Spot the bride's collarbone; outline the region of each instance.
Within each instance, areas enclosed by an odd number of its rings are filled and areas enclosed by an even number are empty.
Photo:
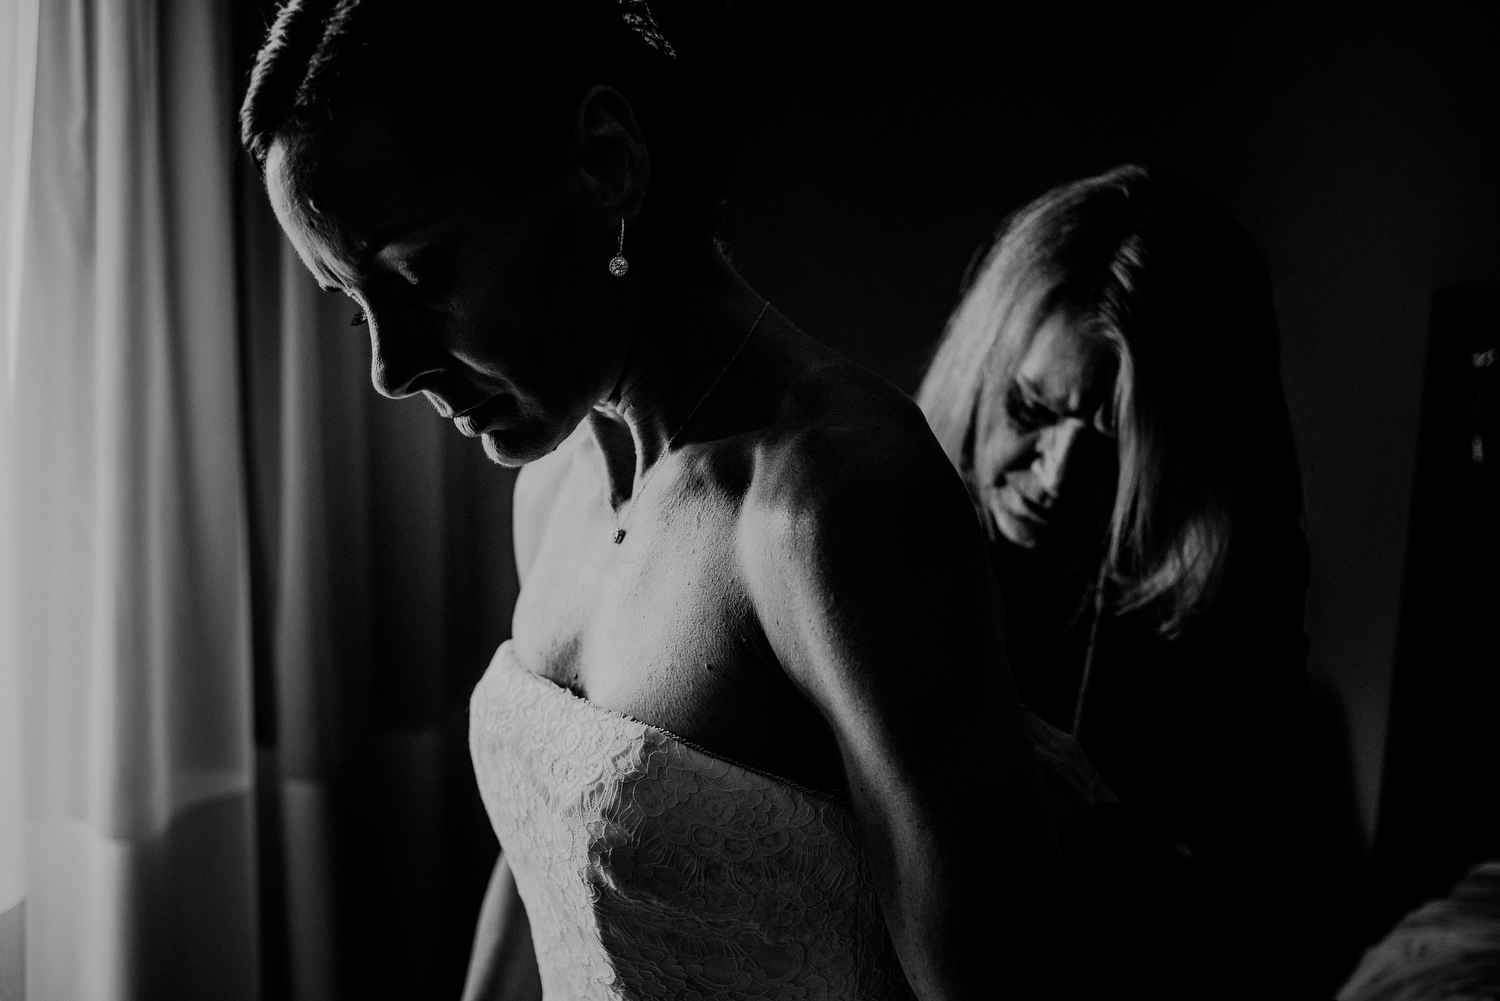
[[[723,636],[744,635],[753,618],[735,565],[732,514],[690,498],[665,506],[653,505],[638,512],[621,543],[613,542],[614,525],[600,499],[590,506],[574,495],[563,497],[520,594],[515,617],[516,638],[526,637],[534,655],[546,654],[551,661],[577,661],[586,650],[607,649],[613,662],[634,647],[655,659],[675,660],[679,650],[718,651]],[[576,664],[528,664],[539,673],[576,674],[582,669]]]
[[[753,606],[733,565],[733,523],[718,524],[719,515],[677,507],[669,513],[643,511],[621,544],[613,543],[598,516],[589,517],[585,506],[566,503],[554,520],[518,602],[514,626],[516,653],[526,668],[606,710],[621,713],[699,745],[712,753],[817,788],[835,788],[840,772],[816,710],[796,692],[765,651]]]
[[[742,498],[702,467],[708,463],[698,458],[686,464],[676,458],[664,460],[671,468],[659,467],[635,486],[634,495],[623,499],[609,497],[607,484],[587,469],[576,469],[555,500],[555,509],[542,542],[538,568],[557,579],[625,580],[635,584],[642,578],[677,579],[706,571],[721,579],[733,561],[733,549]]]

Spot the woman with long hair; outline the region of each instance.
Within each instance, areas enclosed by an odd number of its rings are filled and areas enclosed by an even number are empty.
[[[936,435],[966,485],[988,537],[991,565],[1005,602],[1009,661],[1024,705],[1075,737],[1120,804],[1064,830],[1077,907],[1098,966],[1180,978],[1185,992],[1214,997],[1296,985],[1306,973],[1308,935],[1295,932],[1312,884],[1303,829],[1307,687],[1303,604],[1309,564],[1301,524],[1300,480],[1281,383],[1270,281],[1260,253],[1222,206],[1185,180],[1131,166],[1051,190],[1015,214],[975,264],[917,397]]]
[[[673,11],[636,0],[455,4],[371,0],[289,0],[260,51],[241,117],[244,143],[260,166],[278,221],[317,280],[352,297],[371,340],[374,388],[391,398],[420,394],[499,463],[525,466],[515,492],[515,542],[522,585],[512,632],[472,697],[470,748],[502,853],[481,916],[467,996],[734,998],[1029,997],[1042,993],[1059,904],[1057,840],[1004,655],[994,588],[965,491],[915,406],[895,389],[801,334],[734,271],[713,243],[713,211],[728,165],[737,114],[705,3]]]

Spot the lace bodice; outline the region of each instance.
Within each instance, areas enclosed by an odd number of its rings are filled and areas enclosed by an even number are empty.
[[[659,729],[597,706],[522,668],[508,644],[502,646],[472,698],[470,744],[480,790],[526,906],[546,1001],[786,999],[844,1001],[911,997],[885,929],[849,811],[834,799],[720,759]]]

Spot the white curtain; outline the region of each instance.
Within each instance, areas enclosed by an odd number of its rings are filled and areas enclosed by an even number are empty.
[[[5,0],[0,5],[0,999],[254,998],[258,993],[248,597],[231,190],[233,139],[225,5],[191,0]]]

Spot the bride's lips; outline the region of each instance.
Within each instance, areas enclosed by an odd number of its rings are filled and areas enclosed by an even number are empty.
[[[457,430],[468,437],[475,437],[483,433],[495,419],[503,408],[506,401],[505,396],[496,396],[454,415],[452,419]]]

